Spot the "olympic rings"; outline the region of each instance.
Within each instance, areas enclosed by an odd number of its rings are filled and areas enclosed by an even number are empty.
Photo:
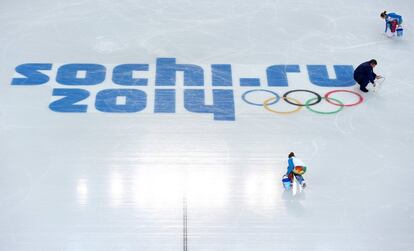
[[[341,106],[354,106],[359,104],[363,102],[363,98],[360,94],[353,91],[347,90],[334,90],[325,94],[324,96],[326,99],[326,101],[334,105]],[[333,93],[337,93],[335,92],[348,92],[354,94],[359,98],[357,102],[349,104],[340,104],[333,102],[328,99],[332,99],[328,97]]]
[[[307,109],[315,113],[322,114],[333,114],[337,113],[343,109],[344,107],[342,102],[336,99],[332,98],[329,98],[341,104],[338,109],[330,112],[326,112],[318,111],[314,109],[310,108],[310,102],[318,98],[313,98],[306,101],[305,105]],[[323,99],[327,100],[328,102],[328,98],[324,97]]]
[[[274,113],[281,114],[288,114],[296,112],[302,109],[303,105],[301,104],[299,100],[292,98],[283,96],[283,98],[285,101],[289,100],[289,99],[294,101],[295,103],[296,101],[297,108],[291,111],[278,111],[274,110],[269,107],[270,104],[268,103],[272,100],[277,98],[270,98],[264,101],[263,104],[264,108],[269,111]]]
[[[275,92],[269,90],[263,89],[253,89],[245,92],[242,96],[242,100],[247,103],[251,105],[259,106],[263,106],[267,110],[273,113],[280,114],[288,114],[297,112],[305,106],[309,111],[320,114],[332,114],[337,113],[342,110],[346,106],[355,106],[362,103],[364,99],[361,95],[353,91],[347,90],[335,90],[327,92],[323,97],[317,93],[313,91],[303,89],[299,89],[288,91],[284,95],[280,96]],[[259,91],[271,93],[274,97],[266,99],[262,104],[251,102],[246,99],[246,95],[250,93],[255,91]],[[330,95],[337,92],[346,92],[354,94],[358,97],[358,101],[353,103],[347,104],[339,100],[334,98],[330,98]],[[303,105],[298,99],[288,97],[289,93],[301,91],[312,93],[317,97],[307,100]],[[319,111],[311,108],[311,106],[315,105],[321,102],[323,98],[325,100],[329,103],[340,107],[333,111],[323,112],[325,111]],[[296,109],[289,111],[280,111],[270,108],[270,106],[277,103],[281,99],[285,100],[284,101],[297,107]]]
[[[273,102],[267,105],[271,105],[276,103],[280,100],[280,96],[276,93],[272,91],[264,89],[253,89],[255,90],[250,90],[244,93],[242,96],[243,101],[244,101],[249,104],[257,106],[263,106],[263,104],[261,102],[260,104],[251,102],[246,99],[246,95],[249,93],[259,91],[267,92],[273,94],[275,97]]]
[[[283,96],[283,97],[287,97],[290,93],[301,91],[308,92],[313,94],[316,95],[317,98],[315,98],[316,100],[317,101],[311,104],[305,105],[307,104],[296,104],[291,102],[287,99],[285,99],[286,102],[293,105],[306,106],[314,105],[320,103],[322,99],[320,95],[317,93],[316,92],[304,89],[295,89],[297,90],[293,90],[286,92]],[[313,98],[312,100],[314,100]]]

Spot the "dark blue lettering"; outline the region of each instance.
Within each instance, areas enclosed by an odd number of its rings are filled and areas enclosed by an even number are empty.
[[[146,93],[140,90],[134,89],[106,89],[101,91],[97,93],[96,98],[95,106],[97,110],[104,112],[115,113],[129,113],[138,112],[146,108],[147,98]],[[118,104],[118,97],[125,97],[125,104]]]
[[[300,70],[299,65],[274,65],[267,68],[267,74],[268,86],[288,86],[287,73],[290,72],[296,72],[296,73],[300,72]]]
[[[103,65],[95,64],[67,64],[60,67],[57,72],[56,81],[61,84],[66,85],[95,85],[101,83],[105,80],[106,69]],[[84,78],[78,78],[76,74],[80,71],[85,71],[86,73]]]
[[[176,71],[184,71],[184,86],[204,86],[204,73],[203,69],[199,66],[195,65],[183,64],[176,64],[176,58],[157,58],[156,74],[156,78],[155,82],[156,86],[176,86]]]
[[[175,113],[176,98],[174,89],[157,89],[156,88],[155,93],[154,112],[157,113]]]
[[[247,86],[260,86],[260,79],[258,78],[240,78],[240,86],[246,87]]]
[[[115,84],[130,86],[146,86],[148,83],[148,79],[144,78],[133,78],[133,71],[148,71],[149,67],[148,64],[123,64],[117,66],[113,69],[113,73],[112,80]]]
[[[68,112],[85,113],[87,110],[87,105],[83,104],[75,104],[78,102],[84,100],[90,96],[88,95],[90,95],[88,91],[83,89],[64,89],[56,88],[58,89],[53,89],[52,97],[53,96],[64,96],[64,97],[51,103],[49,107],[52,111],[70,113]]]
[[[43,70],[51,70],[52,66],[52,64],[33,63],[27,63],[29,64],[24,64],[20,65],[15,68],[16,72],[26,77],[22,78],[13,78],[11,84],[12,85],[40,85],[48,82],[49,80],[49,76],[38,71]]]
[[[353,72],[354,70],[352,65],[334,65],[335,75],[336,73],[336,79],[329,79],[326,65],[307,65],[308,73],[310,82],[315,85],[325,87],[347,87],[355,85],[355,81],[353,78]]]
[[[213,64],[211,65],[212,71],[212,85],[215,86],[232,86],[232,76],[231,65],[229,64]]]
[[[187,110],[191,112],[202,113],[214,113],[214,120],[226,120],[235,121],[234,95],[232,90],[221,90],[213,89],[213,105],[205,105],[205,90],[193,89],[185,89],[184,92],[184,105]]]

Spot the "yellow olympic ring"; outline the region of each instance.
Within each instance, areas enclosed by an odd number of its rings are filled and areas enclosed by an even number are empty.
[[[269,103],[270,103],[277,98],[275,96],[264,101],[263,104],[264,108],[269,111],[278,114],[288,114],[292,113],[297,112],[302,109],[303,105],[299,100],[289,97],[280,97],[283,98],[286,102],[286,100],[293,101],[298,105],[297,108],[291,111],[278,111],[274,110],[269,107]]]

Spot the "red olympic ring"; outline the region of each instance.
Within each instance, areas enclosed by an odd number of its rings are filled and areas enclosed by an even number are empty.
[[[360,94],[353,91],[347,90],[332,90],[334,91],[327,92],[324,97],[325,97],[326,101],[334,105],[339,106],[348,106],[348,107],[357,105],[363,102],[364,99],[363,98]],[[356,95],[359,99],[357,102],[349,104],[341,104],[333,102],[329,97],[332,94],[337,92],[346,92],[351,93]]]

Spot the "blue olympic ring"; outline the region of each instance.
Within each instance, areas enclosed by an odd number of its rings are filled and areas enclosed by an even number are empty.
[[[261,91],[270,93],[274,95],[275,96],[275,100],[267,105],[271,105],[276,103],[280,100],[280,96],[276,93],[272,91],[264,89],[253,89],[255,90],[250,90],[244,93],[242,96],[243,101],[249,104],[257,106],[263,106],[263,103],[255,103],[251,102],[246,99],[246,95],[252,92]]]

